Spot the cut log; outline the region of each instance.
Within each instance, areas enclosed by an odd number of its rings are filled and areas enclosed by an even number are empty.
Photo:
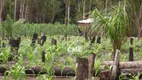
[[[131,61],[127,62],[119,62],[119,68],[122,69],[136,68],[141,68],[142,66],[142,61]],[[108,65],[109,66],[113,64],[113,61],[104,61],[103,60],[102,65]]]

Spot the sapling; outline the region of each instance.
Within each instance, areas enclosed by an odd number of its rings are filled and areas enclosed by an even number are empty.
[[[8,72],[8,77],[10,78],[11,77],[15,80],[24,79],[26,76],[25,71],[25,67],[21,66],[20,65],[16,63],[13,68],[12,66]]]
[[[101,71],[101,60],[97,58],[95,58],[95,62],[94,66],[95,70],[95,76],[98,76],[99,74],[100,69]]]

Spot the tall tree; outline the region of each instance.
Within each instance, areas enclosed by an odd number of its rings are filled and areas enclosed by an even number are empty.
[[[2,14],[4,6],[4,0],[0,0],[0,24],[2,20]]]
[[[65,24],[68,25],[69,24],[70,16],[70,0],[64,0],[65,4],[66,4],[65,9]]]
[[[17,0],[14,0],[14,21],[16,21],[16,17],[17,9]]]
[[[135,27],[136,25],[136,28],[133,29],[136,29],[137,28],[137,36],[139,40],[141,36],[142,24],[141,25],[142,17],[142,0],[127,0],[128,4],[128,8],[127,8],[129,12],[129,16],[130,20],[129,18],[130,22],[130,25],[129,26]],[[135,31],[134,33],[136,33]],[[132,31],[131,30],[131,32],[132,32]]]

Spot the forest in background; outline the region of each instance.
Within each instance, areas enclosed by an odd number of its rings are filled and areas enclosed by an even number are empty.
[[[53,23],[58,22],[67,24],[70,23],[75,23],[76,21],[84,19],[89,18],[93,10],[96,8],[103,10],[107,10],[107,8],[111,6],[116,4],[119,1],[117,0],[0,0],[0,20],[3,21],[6,19],[7,14],[8,14],[16,21],[22,18],[22,19],[26,19],[27,22],[40,23]]]
[[[90,18],[91,15],[94,10],[97,9],[100,11],[105,11],[106,14],[110,12],[113,8],[115,6],[120,2],[126,1],[127,5],[126,5],[129,19],[129,23],[127,26],[127,33],[130,35],[134,35],[141,36],[141,32],[142,28],[141,29],[142,23],[141,25],[142,19],[141,21],[142,15],[142,1],[140,0],[0,0],[0,22],[2,22],[6,20],[7,15],[11,15],[10,16],[14,21],[18,21],[20,19],[24,19],[29,23],[54,23],[58,22],[64,24],[74,24],[79,20]]]

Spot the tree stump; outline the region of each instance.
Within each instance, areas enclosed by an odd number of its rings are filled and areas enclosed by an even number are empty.
[[[89,64],[88,68],[89,66],[88,71],[88,77],[91,78],[92,78],[94,65],[94,61],[96,56],[93,52],[88,59],[90,61],[88,62]]]
[[[77,71],[76,80],[87,80],[88,78],[88,59],[84,58],[77,58],[77,62],[78,66],[77,67]]]

